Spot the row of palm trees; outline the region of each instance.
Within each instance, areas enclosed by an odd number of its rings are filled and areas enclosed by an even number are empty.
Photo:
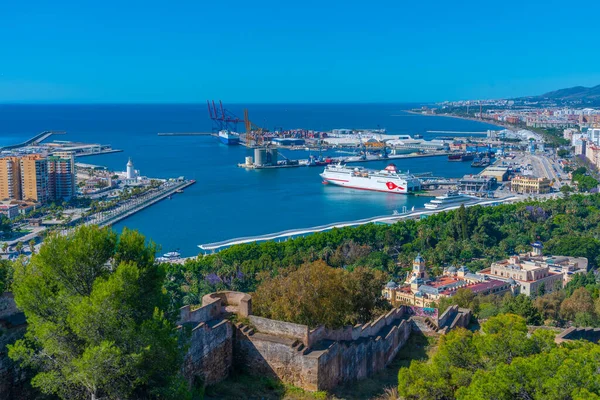
[[[15,245],[15,251],[20,255],[23,251],[25,246],[24,242],[18,241]],[[33,238],[27,244],[30,250],[31,254],[35,254],[35,248],[36,242]],[[9,252],[10,248],[9,244],[5,241],[2,246],[2,251],[5,255]]]

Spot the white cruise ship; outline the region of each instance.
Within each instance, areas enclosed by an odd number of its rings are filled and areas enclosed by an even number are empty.
[[[450,191],[445,194],[437,197],[424,205],[425,209],[437,209],[444,208],[448,206],[456,205],[470,201],[474,200],[472,197],[461,194],[456,191]]]
[[[390,164],[383,170],[379,171],[366,169],[363,167],[350,167],[339,164],[326,166],[324,172],[320,175],[323,179],[324,183],[356,189],[376,191],[390,193],[405,194],[420,190],[421,186],[421,181],[412,175],[398,171],[394,164]]]

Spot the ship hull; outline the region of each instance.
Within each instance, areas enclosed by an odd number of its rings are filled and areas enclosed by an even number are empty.
[[[371,179],[365,178],[358,178],[336,177],[321,173],[324,183],[347,188],[359,190],[375,191],[380,192],[399,194],[407,194],[409,193],[406,182],[395,180],[393,179],[387,180],[376,178]]]
[[[219,135],[219,139],[221,143],[228,145],[239,145],[240,143],[240,142],[239,138],[228,138],[220,136]]]

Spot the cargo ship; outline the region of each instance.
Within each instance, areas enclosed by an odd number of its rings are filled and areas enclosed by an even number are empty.
[[[449,154],[448,156],[448,160],[451,161],[470,161],[474,160],[475,156],[475,153],[467,152],[463,152],[461,153],[457,153]]]
[[[240,142],[240,136],[238,133],[232,132],[226,130],[222,130],[218,132],[218,137],[221,142],[227,145],[238,145]]]
[[[417,191],[421,189],[421,181],[413,175],[406,173],[401,173],[394,164],[390,164],[384,169],[379,171],[366,169],[363,167],[350,167],[340,164],[326,166],[321,176],[324,184],[330,184],[355,189],[366,190],[399,194],[406,194]]]

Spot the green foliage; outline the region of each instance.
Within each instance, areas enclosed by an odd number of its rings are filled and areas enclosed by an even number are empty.
[[[600,390],[600,376],[597,372],[597,368],[600,363],[600,346],[591,343],[580,342],[559,347],[553,347],[546,351],[527,357],[515,358],[511,364],[500,364],[496,368],[479,370],[474,376],[470,385],[460,388],[456,393],[456,398],[473,400],[484,399],[532,399],[536,400],[549,399],[592,399],[599,398]]]
[[[12,224],[10,220],[4,214],[0,214],[0,232],[4,235],[8,234],[13,231],[12,230]]]
[[[576,183],[578,188],[580,192],[588,192],[592,189],[596,188],[598,185],[598,181],[591,176],[580,173],[573,172],[572,177],[572,181]]]
[[[529,325],[541,325],[543,321],[542,316],[534,305],[532,299],[524,294],[520,294],[516,296],[512,296],[511,294],[506,294],[502,303],[501,312],[515,314],[524,318]]]
[[[9,290],[12,280],[12,275],[13,267],[11,262],[7,260],[0,259],[0,295],[5,292]]]
[[[143,237],[136,232],[125,230],[119,239],[111,230],[91,226],[81,228],[68,236],[50,236],[30,262],[16,265],[12,287],[16,303],[27,317],[28,327],[25,337],[9,347],[9,356],[23,366],[33,368],[38,372],[30,383],[45,393],[67,399],[104,398],[108,399],[131,398],[178,398],[184,395],[178,374],[181,363],[181,355],[173,324],[166,319],[157,307],[165,304],[161,288],[165,273],[154,264],[153,253],[154,245],[145,246]]]
[[[303,324],[313,327],[320,325],[331,327],[339,327],[348,324],[364,323],[385,310],[386,304],[381,297],[381,288],[385,282],[385,274],[377,270],[359,267],[350,272],[339,268],[329,267],[322,261],[305,264],[296,269],[289,269],[274,277],[265,279],[259,286],[253,297],[253,312],[264,317]]]
[[[529,337],[525,319],[514,314],[503,314],[492,318],[483,324],[481,332],[473,333],[464,329],[453,330],[441,338],[438,349],[429,362],[413,361],[409,367],[401,369],[398,376],[398,391],[401,398],[408,399],[431,400],[454,399],[458,393],[459,398],[512,399],[518,397],[502,397],[486,396],[485,391],[480,392],[483,397],[461,397],[466,388],[471,389],[485,372],[500,370],[524,358],[553,351],[556,347],[553,333],[543,330],[539,330]],[[505,379],[501,387],[509,388],[515,383]],[[472,393],[479,393],[472,389]]]
[[[336,229],[278,243],[270,242],[236,245],[214,254],[199,257],[182,265],[168,265],[165,287],[170,296],[170,310],[175,310],[183,304],[198,304],[203,295],[214,291],[227,289],[254,292],[258,286],[260,273],[266,272],[270,275],[276,275],[290,267],[294,268],[306,262],[322,260],[328,265],[349,270],[362,266],[383,271],[395,277],[403,277],[417,252],[421,253],[434,273],[449,265],[467,265],[474,271],[487,267],[493,262],[518,252],[528,251],[531,242],[538,239],[544,242],[547,253],[588,258],[591,269],[595,268],[600,261],[600,195],[596,194],[586,196],[575,194],[563,199],[502,205],[495,207],[472,207],[439,213],[420,221],[409,220],[389,225],[368,224],[359,227]],[[484,306],[486,316],[496,315],[502,305],[488,300]]]
[[[567,157],[570,153],[570,151],[566,149],[560,149],[557,151],[557,155],[562,158],[563,158]]]

